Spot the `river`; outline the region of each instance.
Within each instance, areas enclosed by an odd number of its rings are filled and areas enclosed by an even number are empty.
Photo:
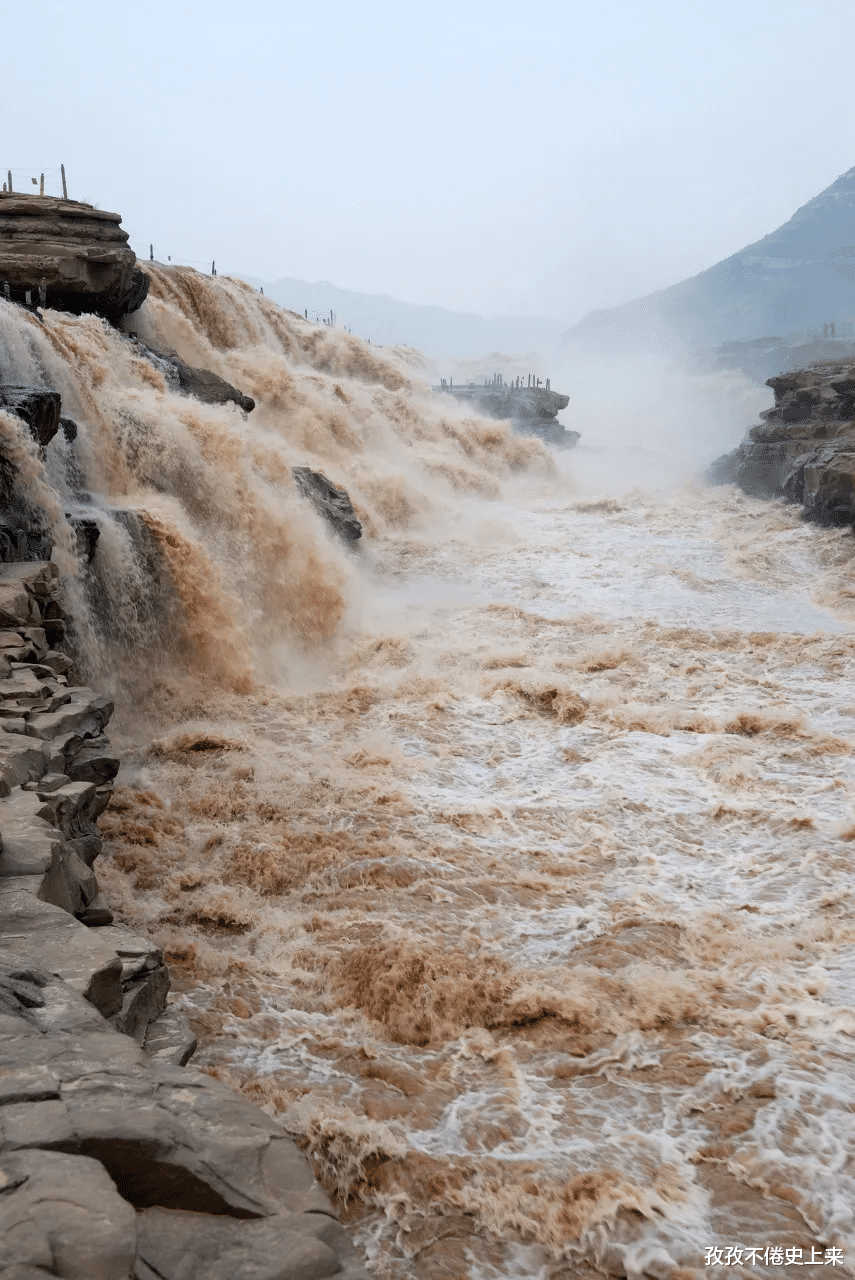
[[[260,400],[252,417],[179,399],[97,321],[49,321],[51,351],[35,330],[8,342],[19,378],[39,359],[85,427],[89,502],[101,513],[101,588],[119,621],[79,624],[91,669],[117,691],[113,739],[124,761],[115,801],[101,823],[108,838],[98,877],[119,915],[156,936],[168,950],[176,998],[202,1037],[196,1063],[256,1099],[300,1138],[378,1277],[390,1280],[661,1278],[854,1274],[855,950],[850,871],[855,843],[852,533],[805,526],[795,509],[694,482],[650,483],[650,461],[613,483],[592,421],[577,451],[553,454],[492,424],[454,419],[422,390],[414,355],[366,353],[361,343],[288,319],[228,283],[198,285],[180,272],[159,276],[139,332],[223,373]],[[367,531],[358,552],[338,547],[291,489],[285,461],[323,465],[349,488]],[[170,618],[144,602],[139,558],[115,509],[138,513],[168,564],[178,603]],[[63,457],[47,467],[68,502],[69,461]],[[214,289],[232,290],[213,312]]]

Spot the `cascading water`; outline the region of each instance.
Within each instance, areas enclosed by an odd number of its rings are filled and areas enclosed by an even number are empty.
[[[166,945],[182,1004],[203,1036],[199,1062],[269,1108],[305,1143],[326,1186],[338,1196],[376,1274],[390,1279],[759,1276],[851,1274],[854,1244],[851,859],[855,813],[851,534],[803,526],[794,510],[723,491],[599,492],[600,459],[584,447],[562,460],[429,394],[413,352],[383,352],[279,310],[242,283],[154,268],[151,296],[134,322],[141,342],[217,372],[257,400],[253,414],[182,398],[136,345],[98,320],[45,313],[44,322],[0,302],[0,376],[56,387],[80,436],[50,444],[45,471],[30,450],[33,484],[51,484],[57,531],[67,510],[97,518],[101,535],[88,586],[75,605],[83,660],[119,694],[115,739],[125,760],[98,875],[113,906]],[[348,489],[367,532],[356,554],[337,544],[291,482],[291,465],[314,465]]]

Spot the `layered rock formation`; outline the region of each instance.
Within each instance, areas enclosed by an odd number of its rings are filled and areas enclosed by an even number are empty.
[[[114,321],[139,308],[147,295],[149,281],[128,244],[128,234],[120,227],[120,215],[95,208],[89,204],[50,197],[0,192],[0,287],[7,298],[30,306],[37,304],[77,314],[94,312]]]
[[[749,431],[747,439],[734,451],[715,461],[707,476],[714,483],[736,483],[747,492],[762,497],[784,497],[803,504],[806,517],[827,524],[855,524],[855,367],[850,364],[825,363],[768,379],[767,384],[775,392],[775,407],[760,414],[763,422]]]

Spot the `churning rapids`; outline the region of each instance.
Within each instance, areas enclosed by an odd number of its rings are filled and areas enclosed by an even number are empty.
[[[73,448],[57,437],[44,470],[16,420],[0,413],[0,429],[61,548],[72,545],[63,510],[96,517],[102,533],[91,580],[67,583],[83,674],[119,701],[113,737],[124,760],[98,875],[115,910],[166,946],[180,1002],[202,1035],[199,1063],[265,1106],[301,1139],[378,1276],[391,1280],[822,1275],[825,1264],[704,1266],[707,1248],[840,1249],[854,1272],[855,950],[850,871],[855,843],[855,596],[852,534],[804,526],[795,510],[723,489],[609,493],[592,450],[558,457],[431,394],[415,354],[376,349],[282,311],[238,282],[155,268],[152,293],[135,323],[141,339],[224,375],[259,402],[249,419],[233,406],[208,407],[174,393],[139,348],[98,320],[45,313],[44,323],[0,301],[0,378],[55,386],[81,431]],[[356,554],[336,544],[291,481],[290,464],[316,465],[348,489],[367,532]]]

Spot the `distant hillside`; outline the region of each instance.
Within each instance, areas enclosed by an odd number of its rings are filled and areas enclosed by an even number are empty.
[[[787,223],[755,243],[688,280],[615,308],[591,312],[564,335],[563,349],[612,350],[643,347],[714,346],[727,341],[749,341],[767,334],[798,335],[801,341],[833,320],[839,337],[849,336],[855,313],[855,167],[795,213]]]
[[[520,317],[487,318],[474,313],[462,313],[438,307],[410,304],[384,295],[364,294],[339,288],[326,281],[311,283],[290,277],[270,282],[246,276],[248,283],[264,288],[265,294],[281,305],[302,314],[307,311],[310,319],[323,319],[333,312],[338,324],[379,345],[406,345],[416,347],[440,365],[457,359],[474,360],[499,352],[512,356],[538,352],[545,360],[554,351],[567,327],[565,322],[553,319]]]

